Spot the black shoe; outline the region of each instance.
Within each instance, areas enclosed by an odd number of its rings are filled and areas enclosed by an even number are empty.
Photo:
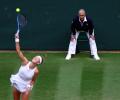
[[[81,52],[78,50],[76,50],[76,54],[79,54]]]
[[[94,58],[94,55],[90,55],[90,58]]]

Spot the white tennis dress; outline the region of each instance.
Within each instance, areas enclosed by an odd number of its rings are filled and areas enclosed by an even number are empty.
[[[31,62],[30,62],[26,65],[21,65],[21,66],[17,74],[13,75],[12,74],[10,79],[12,86],[13,86],[18,90],[21,92],[25,92],[27,90],[27,86],[31,83],[30,82],[32,79],[34,75],[35,69],[37,68],[31,69],[30,70],[29,66]]]

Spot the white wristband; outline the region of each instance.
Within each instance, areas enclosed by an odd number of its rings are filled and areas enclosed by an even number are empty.
[[[15,42],[19,42],[19,39],[17,38],[15,38]]]

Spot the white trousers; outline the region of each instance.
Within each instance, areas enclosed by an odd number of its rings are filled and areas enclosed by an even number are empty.
[[[80,32],[76,32],[76,36],[75,34],[76,39],[72,40],[73,41],[70,40],[68,51],[68,54],[75,54],[76,52],[76,48],[78,36],[79,36]],[[88,38],[91,52],[91,55],[97,55],[97,48],[96,44],[95,39],[90,38],[90,36],[88,32],[86,34]],[[94,37],[94,30],[92,34]]]

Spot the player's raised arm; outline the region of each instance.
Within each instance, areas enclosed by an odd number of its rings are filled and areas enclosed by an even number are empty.
[[[22,62],[23,65],[25,65],[29,62],[25,56],[23,54],[20,49],[19,38],[19,34],[17,32],[15,35],[15,41],[16,51],[19,57]]]

